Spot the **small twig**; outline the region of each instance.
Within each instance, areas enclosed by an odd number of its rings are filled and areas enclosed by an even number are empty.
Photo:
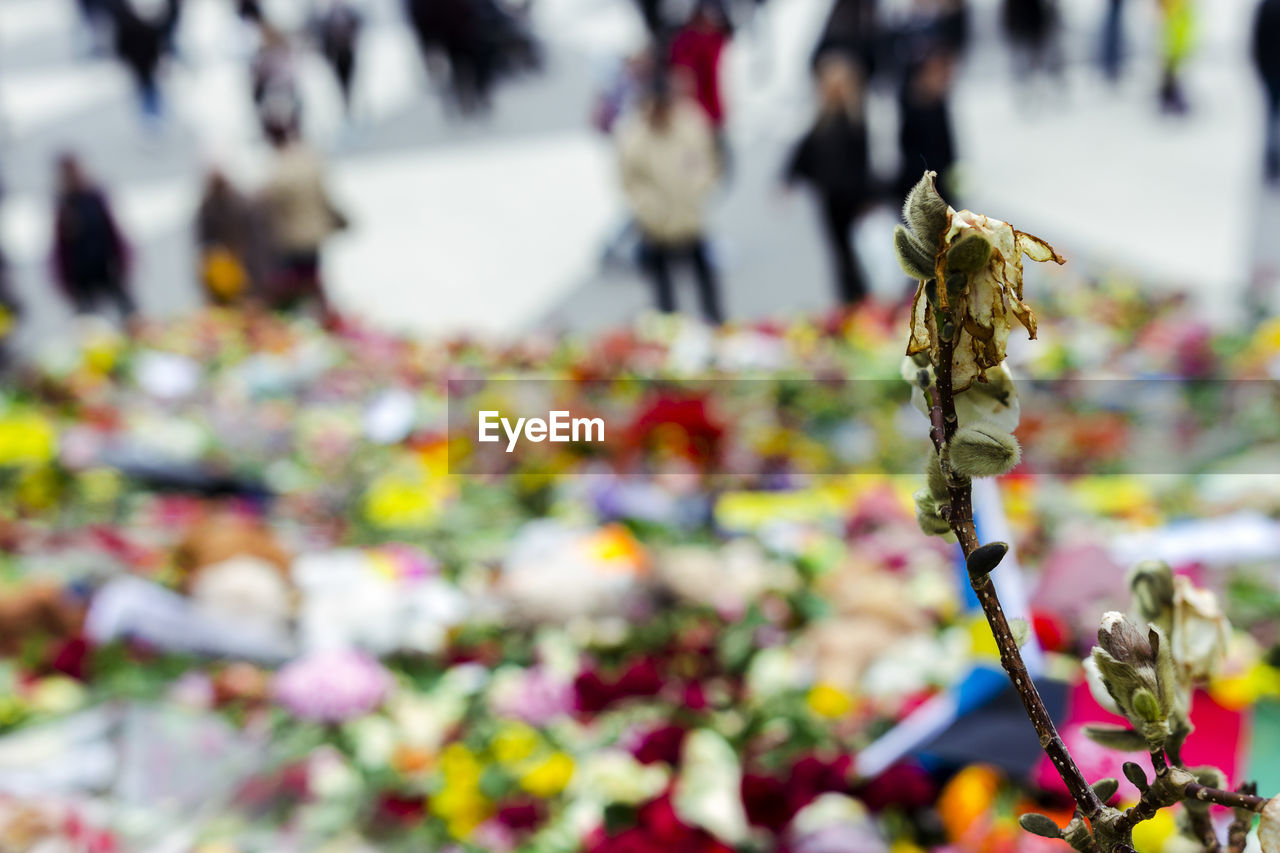
[[[1185,789],[1185,798],[1207,802],[1255,813],[1261,812],[1270,800],[1253,794],[1224,790],[1202,785],[1196,782],[1190,782]]]
[[[1213,825],[1212,819],[1206,810],[1187,809],[1188,825],[1198,841],[1202,844],[1204,853],[1220,853],[1221,845]]]
[[[1228,840],[1227,853],[1243,853],[1247,846],[1247,837],[1256,815],[1251,809],[1236,808],[1234,812],[1234,817],[1228,829]],[[1256,783],[1244,783],[1238,789],[1241,794],[1256,795]]]

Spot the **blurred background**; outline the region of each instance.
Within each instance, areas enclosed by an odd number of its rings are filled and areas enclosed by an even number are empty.
[[[841,298],[824,197],[850,196],[837,225],[851,236],[870,289],[883,300],[901,295],[887,240],[906,177],[934,168],[951,200],[1047,235],[1077,265],[1131,272],[1153,287],[1184,289],[1219,322],[1239,322],[1269,295],[1273,264],[1266,235],[1277,217],[1265,177],[1266,77],[1276,62],[1267,32],[1254,61],[1255,1],[1070,3],[925,2],[669,4],[564,0],[473,8],[462,0],[426,9],[394,0],[333,4],[4,0],[0,32],[0,128],[4,197],[0,232],[15,298],[24,305],[19,346],[65,329],[69,311],[52,264],[61,154],[75,155],[88,182],[103,191],[128,258],[120,276],[142,315],[167,318],[201,305],[203,252],[217,235],[198,234],[197,212],[214,173],[248,201],[258,200],[277,172],[264,123],[288,123],[317,159],[343,229],[324,240],[321,267],[326,292],[341,310],[396,330],[439,332],[604,329],[652,303],[616,153],[616,126],[646,99],[656,69],[674,60],[673,85],[704,109],[721,157],[700,223],[727,317],[752,318],[825,309]],[[836,188],[824,161],[813,193],[784,191],[807,180],[788,171],[795,148],[822,110],[824,62],[828,102],[843,100],[865,134],[865,154],[850,161],[859,186]]]
[[[974,487],[980,537],[1014,546],[994,576],[1008,614],[1025,622],[1025,657],[1064,739],[1090,779],[1121,776],[1127,754],[1098,747],[1084,729],[1117,719],[1083,669],[1103,611],[1131,608],[1129,577],[1164,578],[1195,684],[1186,761],[1280,790],[1280,318],[1280,0],[0,0],[0,852],[487,851],[541,853],[1044,853],[1066,845],[1018,831],[1017,816],[1037,810],[1065,824],[1074,808],[1010,689],[956,547],[922,531],[915,504],[929,429],[901,375],[913,292],[892,250],[904,196],[928,169],[947,200],[1045,238],[1068,262],[1027,265],[1025,298],[1040,316],[1037,341],[1015,330],[1007,361],[1021,402],[1020,465]],[[480,454],[469,425],[478,410],[536,416],[553,409],[605,420],[608,439]],[[1189,820],[1225,831],[1232,814],[1217,809],[1142,823],[1134,841],[1140,853],[1187,851]],[[1111,799],[1132,804],[1139,790],[1125,781]]]

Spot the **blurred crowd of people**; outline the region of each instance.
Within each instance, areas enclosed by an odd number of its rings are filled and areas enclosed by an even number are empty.
[[[956,176],[957,151],[950,113],[950,95],[956,69],[971,39],[968,0],[837,0],[812,56],[817,108],[812,124],[794,146],[783,170],[786,185],[805,185],[816,196],[839,304],[852,306],[868,298],[870,290],[851,235],[859,218],[880,203],[898,206],[925,170],[937,171],[940,192],[956,204],[964,195]],[[708,206],[719,182],[727,178],[732,158],[725,131],[727,106],[721,94],[720,62],[734,31],[725,0],[698,0],[684,24],[671,25],[663,0],[635,0],[651,35],[649,45],[627,61],[596,104],[595,124],[616,137],[624,187],[639,240],[639,259],[651,282],[659,311],[675,311],[672,265],[687,260],[694,275],[703,318],[717,324],[724,317],[716,266],[706,238]],[[1038,88],[1064,86],[1063,22],[1056,0],[1001,0],[999,22],[1010,51],[1015,91],[1028,103],[1037,101]],[[1196,17],[1192,0],[1156,0],[1160,73],[1156,102],[1161,113],[1178,116],[1191,109],[1182,84],[1182,69],[1196,39]],[[1268,181],[1280,181],[1280,0],[1260,0],[1253,32],[1253,56],[1266,88],[1268,109],[1265,171]],[[873,173],[865,101],[872,88],[896,93],[898,168],[893,176]],[[1107,0],[1099,27],[1096,61],[1102,77],[1113,83],[1122,78],[1126,63],[1125,0]]]
[[[845,306],[866,300],[871,291],[852,236],[861,217],[877,205],[897,206],[925,169],[939,173],[939,190],[956,205],[964,201],[949,100],[956,71],[970,44],[971,14],[967,0],[836,0],[811,56],[816,112],[778,169],[782,185],[807,188],[815,198],[831,261],[836,301]],[[645,45],[622,62],[595,99],[591,122],[614,141],[629,219],[610,245],[631,252],[650,283],[658,310],[677,310],[677,274],[691,271],[701,313],[712,324],[725,320],[719,261],[708,237],[709,209],[734,172],[735,154],[727,131],[732,105],[724,95],[723,61],[739,27],[752,27],[759,0],[633,1],[647,35]],[[321,277],[323,246],[349,222],[328,191],[323,160],[303,136],[305,105],[299,57],[312,51],[328,64],[349,117],[356,106],[366,12],[359,0],[316,0],[303,27],[281,27],[258,0],[227,0],[255,40],[248,69],[250,99],[271,158],[266,177],[252,192],[239,186],[228,172],[214,167],[205,177],[196,221],[197,275],[209,300],[226,304],[252,299],[276,309],[314,303],[325,316],[331,313]],[[505,78],[542,66],[542,52],[529,23],[529,9],[504,0],[403,0],[403,22],[411,31],[430,79],[438,81],[452,113],[466,117],[487,112],[495,85]],[[59,155],[52,269],[67,302],[77,313],[111,311],[127,321],[138,310],[129,286],[131,249],[108,200],[73,151]],[[183,0],[78,0],[86,42],[95,53],[113,53],[135,82],[141,116],[150,127],[165,123],[164,79],[183,10]],[[1061,85],[1065,65],[1059,0],[1002,0],[998,21],[1009,48],[1016,91],[1030,98],[1038,87]],[[1196,38],[1193,0],[1149,0],[1160,14],[1158,107],[1173,115],[1189,111],[1180,73]],[[1267,93],[1266,176],[1280,181],[1280,0],[1259,0],[1253,30],[1253,57]],[[1119,80],[1126,67],[1125,0],[1106,0],[1098,27],[1096,62],[1104,80]],[[894,128],[868,128],[867,100],[874,93],[888,93],[896,103],[897,167],[886,175],[873,170],[871,130],[886,137]],[[22,310],[8,285],[0,255],[0,334],[11,328]]]
[[[251,100],[263,141],[272,150],[266,177],[252,192],[240,187],[222,167],[212,167],[205,176],[194,227],[198,279],[208,300],[221,305],[250,301],[277,310],[313,305],[323,317],[333,317],[321,278],[320,251],[331,236],[347,227],[347,218],[329,193],[323,158],[302,134],[305,105],[300,65],[303,52],[314,51],[330,66],[349,119],[354,106],[364,12],[358,0],[326,0],[313,4],[304,28],[291,32],[274,21],[260,0],[234,0],[235,12],[256,42],[247,68]],[[430,79],[438,81],[448,104],[463,115],[487,110],[492,87],[505,76],[540,66],[540,49],[521,16],[494,0],[404,0],[404,19],[413,32]],[[130,287],[132,251],[107,195],[74,150],[57,155],[51,271],[69,307],[77,314],[110,312],[127,325],[138,309]],[[77,0],[82,23],[81,40],[90,55],[111,55],[128,71],[135,86],[144,127],[153,132],[163,129],[167,115],[163,83],[167,67],[179,57],[175,37],[183,10],[183,0]],[[23,311],[9,281],[7,264],[0,253],[0,340],[8,335]]]

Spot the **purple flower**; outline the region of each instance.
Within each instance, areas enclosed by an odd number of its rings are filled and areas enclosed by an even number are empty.
[[[346,721],[367,713],[380,705],[392,687],[392,677],[375,659],[361,652],[350,650],[329,650],[311,654],[286,665],[274,677],[272,692],[277,702],[291,713],[302,719],[318,722],[333,723]]]

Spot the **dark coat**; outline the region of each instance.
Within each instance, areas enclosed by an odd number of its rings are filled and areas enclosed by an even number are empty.
[[[903,197],[920,178],[921,173],[927,169],[937,171],[940,181],[939,189],[945,197],[950,198],[945,184],[947,174],[956,159],[949,109],[945,99],[928,102],[917,101],[905,89],[900,102],[900,122],[899,145],[901,169],[898,184],[899,194]]]
[[[1275,90],[1280,88],[1280,0],[1261,0],[1256,13],[1252,37],[1252,54],[1255,65],[1269,88]]]
[[[867,130],[865,123],[845,112],[822,115],[794,148],[785,176],[789,183],[806,182],[824,196],[835,197],[862,206],[871,200],[873,193],[869,162]]]
[[[95,286],[107,281],[118,281],[123,275],[127,260],[126,245],[109,206],[101,193],[94,189],[83,189],[61,195],[58,201],[55,222],[54,264],[60,282],[71,291]]]

